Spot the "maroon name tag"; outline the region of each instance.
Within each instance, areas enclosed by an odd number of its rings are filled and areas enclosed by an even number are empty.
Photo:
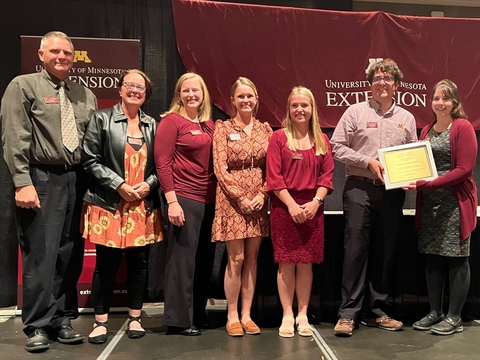
[[[301,153],[295,152],[294,154],[293,152],[292,159],[297,160],[303,159],[303,155]]]
[[[48,104],[59,104],[59,99],[56,97],[44,97],[45,103]]]
[[[378,128],[378,123],[376,122],[367,122],[366,125],[367,128]]]
[[[137,138],[128,138],[128,142],[133,145],[142,145],[142,140]]]

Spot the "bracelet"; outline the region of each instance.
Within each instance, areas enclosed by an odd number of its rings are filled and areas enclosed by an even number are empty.
[[[177,200],[174,200],[170,201],[168,202],[167,200],[167,205],[177,202],[179,201]]]

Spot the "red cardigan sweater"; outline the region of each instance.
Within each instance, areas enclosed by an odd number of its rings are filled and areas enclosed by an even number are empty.
[[[422,191],[434,190],[446,187],[451,187],[458,202],[460,214],[460,240],[465,240],[471,233],[475,229],[477,221],[477,205],[478,205],[476,184],[473,179],[473,170],[475,166],[478,146],[475,132],[473,127],[468,120],[459,118],[453,121],[450,132],[451,160],[451,170],[443,175],[434,180],[430,181],[420,180],[416,182],[417,193],[416,204],[416,224],[417,230],[420,226],[421,210],[421,197]],[[428,132],[435,122],[423,127],[419,140],[424,140]]]

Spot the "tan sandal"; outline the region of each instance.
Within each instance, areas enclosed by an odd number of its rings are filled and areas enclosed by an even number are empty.
[[[298,315],[296,319],[296,325],[297,331],[300,336],[309,337],[313,335],[313,330],[312,332],[311,326],[308,322],[308,317],[305,315]],[[303,322],[303,325],[300,324],[300,322]]]
[[[295,322],[293,316],[288,315],[283,317],[281,327],[280,325],[279,332],[279,336],[285,338],[290,338],[294,336],[295,334],[294,330],[294,326]]]

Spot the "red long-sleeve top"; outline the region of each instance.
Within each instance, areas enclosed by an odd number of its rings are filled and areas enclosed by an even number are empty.
[[[161,188],[163,192],[175,191],[176,195],[206,203],[213,203],[215,199],[216,180],[213,172],[212,141],[214,129],[214,124],[212,120],[199,123],[193,122],[177,114],[169,114],[160,121],[157,130],[154,145],[154,153],[156,168]]]

